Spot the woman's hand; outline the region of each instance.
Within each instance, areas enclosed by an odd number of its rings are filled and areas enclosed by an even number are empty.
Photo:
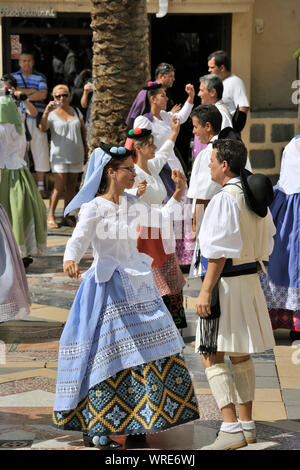
[[[175,182],[176,186],[176,190],[178,190],[183,191],[185,187],[186,181],[186,179],[185,174],[178,169],[173,169],[172,172],[172,180]]]
[[[180,129],[180,120],[178,118],[174,117],[172,117],[171,122],[171,127],[174,134],[175,132],[176,136],[178,136]]]
[[[137,186],[138,190],[137,191],[137,195],[138,197],[142,196],[145,192],[147,188],[147,183],[146,179],[143,180],[136,184],[138,185]]]
[[[194,86],[191,84],[187,84],[185,88],[186,93],[189,95],[188,98],[189,103],[193,104],[194,102],[195,93]]]
[[[48,114],[56,108],[57,108],[56,102],[53,100],[54,101],[50,101],[46,107],[44,111],[44,113],[47,113]]]
[[[64,271],[70,278],[74,278],[77,279],[81,277],[81,274],[79,270],[79,264],[71,260],[68,260],[64,262]]]
[[[175,114],[181,110],[182,106],[181,104],[176,104],[176,106],[175,104],[171,110],[171,113],[174,114]]]

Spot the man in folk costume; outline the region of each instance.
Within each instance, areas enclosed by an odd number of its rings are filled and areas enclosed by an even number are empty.
[[[235,140],[227,139],[214,141],[210,165],[211,179],[222,186],[220,192],[213,197],[206,209],[199,234],[201,260],[206,272],[196,304],[196,312],[199,318],[196,336],[196,351],[201,353],[207,378],[214,397],[221,412],[223,421],[216,441],[211,445],[203,447],[204,450],[220,450],[235,449],[256,441],[255,424],[252,418],[252,405],[255,389],[255,372],[251,354],[258,353],[273,348],[275,344],[265,299],[261,288],[258,273],[264,269],[273,248],[273,236],[276,232],[268,206],[272,203],[273,195],[271,182],[266,176],[259,174],[254,175],[244,168],[246,163],[247,151],[243,143]],[[224,360],[226,354],[230,358],[233,376]],[[236,398],[239,405],[239,415],[236,414]]]

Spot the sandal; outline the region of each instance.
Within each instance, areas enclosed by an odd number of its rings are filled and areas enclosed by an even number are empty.
[[[83,433],[83,440],[85,447],[95,447],[102,450],[114,450],[118,449],[123,446],[122,445],[106,436],[96,436],[92,437],[85,433]]]
[[[50,228],[59,228],[58,224],[54,221],[56,220],[47,220],[47,227]]]

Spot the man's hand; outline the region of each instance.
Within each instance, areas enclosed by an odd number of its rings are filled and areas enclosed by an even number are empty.
[[[202,288],[199,295],[197,299],[196,306],[195,305],[196,314],[200,317],[206,317],[210,315],[211,313],[210,304],[211,306],[211,299],[212,295],[210,291],[203,290],[203,286]]]

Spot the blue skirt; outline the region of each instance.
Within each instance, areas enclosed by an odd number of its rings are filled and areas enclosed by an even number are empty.
[[[262,287],[266,298],[268,307],[295,310],[300,310],[300,193],[288,195],[275,188],[274,195],[274,200],[270,208],[277,233],[274,237],[274,248],[269,260],[268,274],[261,276]]]
[[[274,190],[274,200],[270,208],[276,228],[276,234],[274,237],[274,249],[270,257],[267,275],[263,273],[261,275],[261,284],[266,298],[273,329],[282,328],[293,330],[300,331],[300,225],[300,193],[287,195],[275,187]]]
[[[128,304],[120,272],[116,270],[110,280],[104,283],[95,283],[95,269],[90,269],[80,287],[74,300],[70,313],[60,340],[56,394],[54,411],[63,411],[74,410],[81,401],[85,399],[91,389],[121,371],[180,353],[184,347],[184,343],[178,331],[170,314],[160,296],[155,285],[153,274],[151,289],[156,289],[157,295],[153,300],[141,302],[137,298],[135,304]]]

